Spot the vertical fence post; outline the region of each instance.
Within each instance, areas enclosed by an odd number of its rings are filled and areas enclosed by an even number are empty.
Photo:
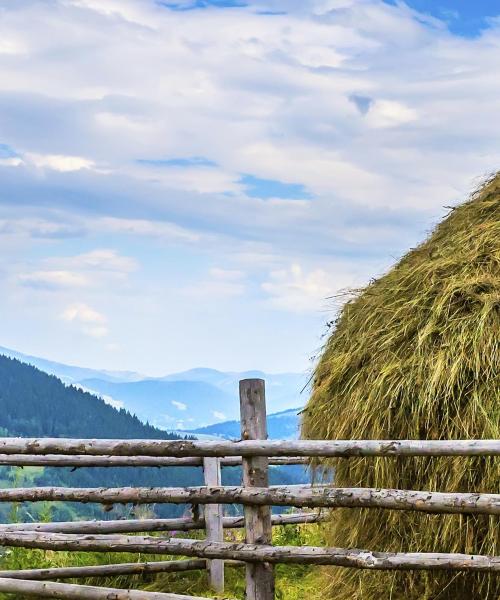
[[[252,440],[267,439],[266,407],[265,398],[265,381],[260,379],[249,379],[240,381],[240,396],[241,434],[243,440]],[[274,600],[274,567],[268,563],[246,563],[246,600]],[[271,507],[263,506],[245,506],[246,543],[271,544],[272,540]],[[248,487],[269,487],[268,457],[249,457],[243,459],[243,486]]]
[[[223,506],[209,504],[204,507],[204,512],[206,532],[206,540],[211,541],[220,542],[224,541],[223,532]],[[215,457],[204,457],[203,462],[205,486],[221,486],[221,470],[220,459]],[[214,591],[221,594],[224,590],[224,561],[219,559],[206,561],[209,572],[210,587]]]

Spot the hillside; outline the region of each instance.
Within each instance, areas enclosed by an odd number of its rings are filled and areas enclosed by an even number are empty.
[[[115,381],[135,381],[143,378],[143,376],[135,372],[123,371],[114,371],[98,370],[69,365],[26,354],[7,348],[0,346],[0,354],[20,361],[33,366],[49,374],[54,375],[66,383],[76,383],[87,378],[96,378]]]
[[[135,416],[123,409],[118,410],[107,404],[101,399],[73,386],[64,385],[60,380],[18,360],[0,356],[0,426],[6,429],[11,435],[30,436],[65,437],[130,438],[181,439],[174,434],[168,434],[142,422]]]
[[[206,368],[197,368],[156,378],[146,377],[135,372],[98,370],[63,364],[0,347],[0,353],[33,366],[70,384],[80,386],[84,390],[101,397],[114,407],[122,407],[140,419],[166,431],[179,430],[195,430],[239,418],[239,403],[238,390],[239,380],[249,378],[263,378],[266,382],[266,396],[268,413],[278,413],[304,404],[308,392],[302,392],[307,383],[307,374],[289,373],[270,374],[259,371],[227,372]]]
[[[238,399],[211,384],[200,381],[166,381],[158,379],[148,379],[135,382],[114,382],[97,379],[87,379],[80,382],[84,388],[102,396],[107,401],[119,406],[123,406],[144,421],[148,421],[156,426],[169,430],[192,428],[199,424],[212,423],[234,413],[239,407]]]
[[[305,384],[305,375],[288,373],[272,375],[258,371],[238,372],[223,372],[212,369],[198,368],[164,377],[130,382],[122,382],[106,380],[99,378],[83,379],[79,383],[86,389],[102,396],[107,401],[126,408],[143,420],[147,420],[157,427],[169,430],[198,430],[212,425],[215,427],[229,420],[237,420],[239,416],[239,380],[254,377],[265,379],[268,412],[284,411],[303,404],[306,395],[301,395],[301,391]]]

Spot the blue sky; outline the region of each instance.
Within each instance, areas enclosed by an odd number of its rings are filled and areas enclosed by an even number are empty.
[[[228,370],[306,371],[324,340],[325,324],[341,305],[336,296],[384,272],[398,257],[421,240],[443,215],[500,165],[498,102],[500,83],[496,74],[500,58],[500,9],[492,2],[412,0],[408,3],[377,0],[253,0],[247,2],[123,0],[22,0],[2,6],[0,27],[0,345],[62,361],[108,369],[131,369],[154,375],[202,365]]]

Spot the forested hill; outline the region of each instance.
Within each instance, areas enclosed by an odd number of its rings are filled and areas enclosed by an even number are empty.
[[[32,366],[4,356],[0,356],[0,426],[12,436],[37,437],[110,438],[130,438],[181,439],[180,437],[160,430],[147,424],[142,423],[137,417],[122,409],[117,410],[99,398],[72,386],[67,386],[54,376],[48,375]]]

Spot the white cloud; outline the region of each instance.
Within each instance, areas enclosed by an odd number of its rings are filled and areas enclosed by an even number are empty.
[[[367,117],[367,121],[374,127],[382,128],[387,127],[393,127],[418,120],[418,115],[417,111],[401,103],[382,99],[375,101],[368,111]]]
[[[294,263],[289,269],[270,272],[269,281],[262,283],[262,288],[270,297],[271,304],[275,307],[295,312],[310,311],[317,311],[324,304],[327,297],[332,295],[335,289],[331,278],[323,269],[318,269],[305,273],[300,265]]]
[[[115,249],[96,249],[88,252],[72,256],[59,256],[46,258],[37,262],[35,268],[30,264],[31,270],[19,274],[16,278],[21,285],[42,290],[60,290],[76,288],[82,288],[107,289],[111,280],[114,284],[126,282],[129,275],[137,269],[138,263],[136,259],[119,254]],[[36,231],[36,236],[47,237],[55,236],[65,230],[42,222],[38,223],[21,224],[29,229],[32,234]]]
[[[70,257],[60,257],[48,260],[48,262],[55,262],[60,265],[65,265],[77,269],[105,271],[112,271],[126,274],[135,271],[138,265],[137,261],[132,257],[120,255],[115,249],[96,249],[88,252]]]
[[[69,306],[63,313],[62,318],[67,321],[77,321],[85,323],[96,323],[101,324],[106,322],[106,317],[86,304],[79,303]]]
[[[87,223],[88,228],[97,232],[120,234],[125,234],[135,236],[142,236],[167,240],[186,242],[190,243],[199,241],[201,236],[196,233],[172,223],[142,219],[105,217]]]
[[[212,414],[215,419],[220,420],[222,421],[227,419],[227,417],[223,412],[217,411],[212,411]]]
[[[61,270],[54,270],[52,271],[36,271],[29,273],[23,273],[18,276],[18,280],[22,285],[42,289],[54,289],[77,288],[84,287],[89,284],[87,278],[82,274]]]
[[[187,405],[184,403],[177,401],[172,401],[171,404],[176,408],[181,411],[183,411],[187,410]]]
[[[34,153],[25,153],[24,158],[38,168],[47,168],[62,172],[68,172],[91,168],[95,163],[91,160],[76,156],[52,155],[45,155]]]
[[[19,157],[8,157],[6,158],[0,158],[0,166],[12,167],[13,166],[15,167],[23,164],[23,160]]]
[[[84,303],[76,303],[66,308],[61,315],[62,320],[78,325],[82,333],[90,337],[99,339],[105,337],[109,334],[106,317],[91,307]]]

